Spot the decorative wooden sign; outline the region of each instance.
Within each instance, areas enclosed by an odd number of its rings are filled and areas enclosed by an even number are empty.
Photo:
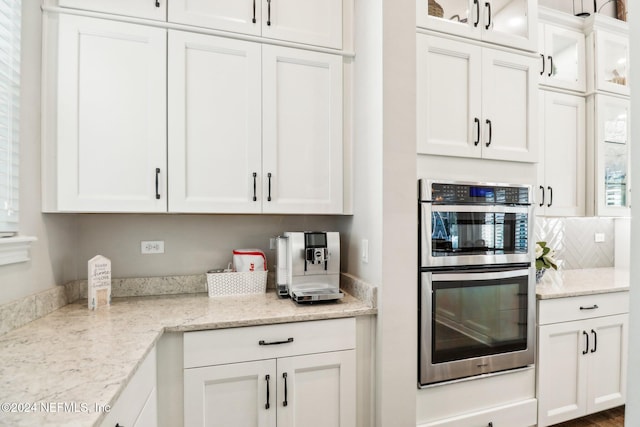
[[[92,310],[101,307],[109,306],[111,302],[111,262],[108,258],[98,255],[88,261],[88,308]]]

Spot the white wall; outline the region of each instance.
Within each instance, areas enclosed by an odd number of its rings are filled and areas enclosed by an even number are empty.
[[[72,216],[48,216],[40,213],[40,119],[41,19],[40,2],[29,0],[23,1],[22,46],[21,66],[22,70],[21,91],[20,194],[20,234],[38,237],[38,241],[32,244],[31,262],[0,266],[0,305],[66,282],[75,277],[75,262],[74,257],[75,241],[74,220]]]
[[[633,203],[630,236],[631,243],[630,256],[630,271],[631,279],[630,302],[630,324],[629,331],[627,399],[625,422],[626,426],[640,426],[640,365],[639,361],[640,347],[640,289],[637,284],[640,280],[640,253],[640,205]],[[636,54],[640,51],[640,8],[636,1],[627,1],[630,30],[631,57],[630,72],[630,85],[634,94],[640,87],[640,55]],[[640,171],[640,150],[631,149],[631,171]],[[631,119],[631,140],[640,141],[640,121]],[[640,96],[631,96],[631,111],[635,112],[640,111]],[[631,178],[631,188],[640,188],[640,173],[632,173]]]

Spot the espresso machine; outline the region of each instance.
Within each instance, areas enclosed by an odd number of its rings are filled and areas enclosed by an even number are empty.
[[[308,303],[337,300],[345,297],[339,287],[340,263],[340,240],[338,232],[287,232],[276,238],[277,246],[277,259],[276,278],[277,292],[280,297],[288,297],[299,303]]]

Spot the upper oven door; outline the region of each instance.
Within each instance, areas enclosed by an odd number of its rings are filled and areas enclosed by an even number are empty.
[[[532,206],[470,205],[442,205],[429,202],[420,202],[421,247],[421,267],[432,267],[466,265],[479,265],[521,263],[528,263],[532,261],[531,243],[531,232]]]

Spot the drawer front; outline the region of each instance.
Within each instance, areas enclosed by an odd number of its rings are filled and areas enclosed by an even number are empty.
[[[628,292],[614,292],[612,293],[598,294],[543,300],[538,300],[538,324],[542,325],[547,324],[585,319],[604,316],[628,313],[629,309],[629,297]]]
[[[184,368],[188,368],[298,355],[351,349],[355,349],[355,318],[315,321],[237,328],[190,332],[184,333]]]
[[[424,424],[419,424],[418,427],[458,427],[481,426],[506,427],[521,426],[523,427],[536,425],[537,419],[537,399],[530,399],[528,400],[514,403],[481,411],[445,419]]]

